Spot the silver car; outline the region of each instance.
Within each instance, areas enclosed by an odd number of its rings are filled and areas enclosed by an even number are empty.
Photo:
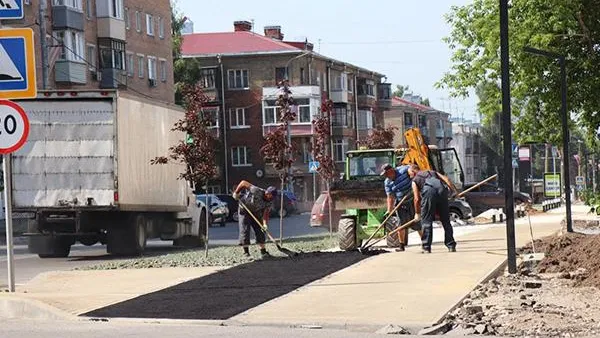
[[[213,194],[208,194],[208,202],[210,213],[210,224],[218,223],[222,227],[224,227],[229,216],[229,209],[227,203],[220,200],[217,196]],[[201,194],[196,196],[196,201],[199,207],[205,206],[207,195]]]

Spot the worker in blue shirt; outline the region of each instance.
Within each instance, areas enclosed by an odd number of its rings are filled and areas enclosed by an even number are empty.
[[[409,165],[403,165],[395,168],[388,163],[381,165],[381,175],[386,177],[384,183],[385,192],[387,196],[387,210],[386,214],[390,214],[394,209],[395,205],[401,201],[407,193],[410,193],[412,180],[408,173]],[[401,222],[397,225],[403,224],[413,219],[414,210],[413,207],[413,203],[404,203],[396,212],[397,219]],[[408,231],[405,229],[399,231],[398,234],[400,241],[400,245],[395,251],[404,251],[408,238]],[[410,227],[422,236],[421,226],[417,223]]]

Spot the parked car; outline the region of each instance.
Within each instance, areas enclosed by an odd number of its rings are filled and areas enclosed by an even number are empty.
[[[218,223],[223,228],[226,224],[227,219],[229,216],[229,209],[227,204],[221,200],[214,194],[208,194],[208,204],[210,207],[210,224]],[[206,194],[200,194],[196,196],[196,201],[199,207],[205,205],[206,199]]]
[[[449,208],[450,220],[453,221],[461,220],[465,220],[469,219],[473,217],[473,211],[470,205],[466,200],[462,198],[452,199],[449,202]]]
[[[505,206],[505,194],[503,189],[491,184],[484,184],[479,187],[471,191],[466,193],[464,197],[474,210],[475,216],[489,209],[504,208]],[[526,203],[532,203],[532,199],[529,194],[518,191],[514,191],[513,196],[515,205]],[[465,191],[476,184],[467,184],[464,188]]]
[[[329,229],[329,195],[327,191],[323,191],[314,203],[311,212],[310,227],[324,227]],[[338,224],[342,214],[344,212],[340,210],[333,210],[332,219],[333,231],[337,231]]]
[[[282,215],[279,215],[280,211],[281,201],[281,196],[279,195],[275,198],[272,209],[271,215],[286,217],[291,214],[295,213],[297,210],[297,199],[294,193],[284,190],[282,191],[283,195],[283,200],[284,206]]]
[[[238,201],[235,200],[231,195],[223,194],[218,194],[217,196],[219,199],[227,204],[229,211],[229,215],[227,221],[230,222],[238,222],[239,218],[238,209]]]

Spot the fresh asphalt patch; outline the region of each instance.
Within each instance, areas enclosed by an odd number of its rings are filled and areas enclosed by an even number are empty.
[[[303,253],[293,259],[283,258],[275,258],[256,261],[240,265],[203,277],[186,282],[155,292],[86,313],[81,316],[112,318],[146,318],[224,320],[285,294],[314,281],[359,262],[369,257],[358,252],[321,252]]]

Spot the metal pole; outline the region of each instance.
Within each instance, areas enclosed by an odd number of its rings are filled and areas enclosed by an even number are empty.
[[[14,260],[13,243],[12,205],[12,186],[11,175],[10,154],[5,154],[3,157],[3,164],[4,196],[5,217],[6,227],[7,258],[8,278],[8,286],[9,292],[15,292]]]
[[[210,221],[211,208],[208,201],[209,201],[208,196],[208,181],[206,182],[205,191],[205,201],[206,213],[205,211],[206,217],[206,234],[205,253],[205,257],[208,257],[209,241],[209,229],[211,224],[209,223]]]
[[[39,24],[41,49],[42,71],[42,89],[48,89],[49,68],[48,55],[48,49],[46,35],[47,37],[46,26],[46,18],[47,0],[40,0],[39,17]]]
[[[567,232],[573,232],[572,224],[570,186],[569,148],[569,128],[568,123],[567,100],[567,94],[566,61],[564,56],[559,56],[558,59],[560,64],[561,76],[561,102],[563,145],[564,148],[563,153],[563,159],[565,182],[566,217]]]
[[[511,126],[510,86],[509,59],[509,28],[508,5],[508,0],[500,0],[500,37],[501,59],[502,95],[502,115],[504,162],[503,160],[506,176],[504,179],[505,193],[506,228],[507,244],[507,257],[509,273],[514,274],[517,272],[516,258],[516,246],[514,216],[514,199],[513,201],[512,171],[507,169],[512,166],[512,149]]]

